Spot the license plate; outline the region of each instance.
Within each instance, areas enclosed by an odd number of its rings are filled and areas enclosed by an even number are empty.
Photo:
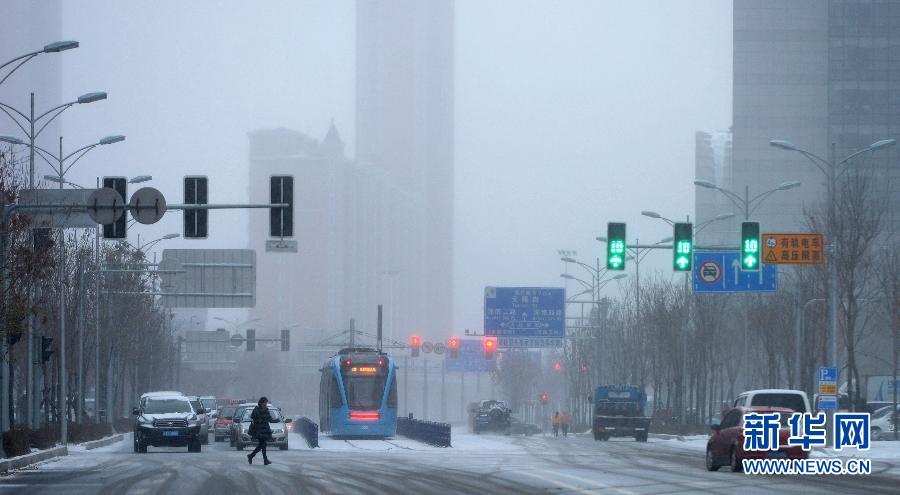
[[[177,437],[178,435],[178,431],[164,431],[163,434],[164,437]]]

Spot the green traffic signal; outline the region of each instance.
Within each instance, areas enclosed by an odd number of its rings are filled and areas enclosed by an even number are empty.
[[[742,234],[741,239],[741,269],[745,271],[758,271],[760,263],[760,231],[758,222],[743,222],[741,230]]]
[[[623,271],[625,267],[626,242],[625,238],[626,232],[626,223],[609,222],[607,228],[607,270]]]
[[[673,246],[673,263],[674,271],[679,272],[688,272],[692,270],[693,247],[693,229],[691,223],[674,223]]]

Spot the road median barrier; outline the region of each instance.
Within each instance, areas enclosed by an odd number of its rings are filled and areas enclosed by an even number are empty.
[[[432,422],[408,418],[398,418],[397,423],[397,434],[403,436],[434,446],[441,447],[451,447],[451,425],[447,423]]]
[[[125,434],[116,434],[104,438],[92,441],[86,442],[83,445],[86,450],[90,450],[110,445],[123,440]]]
[[[68,455],[68,450],[66,446],[60,446],[16,457],[0,460],[0,473],[6,473],[12,470],[19,469],[39,462],[58,457]]]
[[[319,428],[317,424],[307,417],[301,417],[295,420],[295,430],[303,436],[309,448],[314,448],[319,447],[318,436]]]

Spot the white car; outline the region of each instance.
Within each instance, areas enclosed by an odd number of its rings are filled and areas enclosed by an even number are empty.
[[[733,404],[733,407],[744,407],[763,406],[788,408],[800,413],[812,412],[812,410],[807,394],[801,390],[783,389],[760,389],[747,391],[738,395]]]
[[[874,440],[894,440],[894,430],[898,414],[894,414],[893,419],[890,413],[894,406],[887,406],[879,409],[871,415],[871,438]],[[900,405],[898,405],[897,411],[900,412]]]
[[[282,414],[279,408],[269,405],[268,409],[273,421],[269,423],[272,431],[271,441],[267,442],[267,446],[276,446],[281,450],[288,450],[288,433],[287,424],[293,421],[289,418],[285,419]],[[234,425],[236,425],[234,446],[238,450],[242,450],[247,446],[251,446],[256,443],[249,433],[253,408],[245,408],[240,418],[234,417]]]

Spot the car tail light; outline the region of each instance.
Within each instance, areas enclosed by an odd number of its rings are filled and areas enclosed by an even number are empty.
[[[370,421],[376,421],[380,419],[380,412],[355,412],[351,411],[349,415],[351,420]]]

